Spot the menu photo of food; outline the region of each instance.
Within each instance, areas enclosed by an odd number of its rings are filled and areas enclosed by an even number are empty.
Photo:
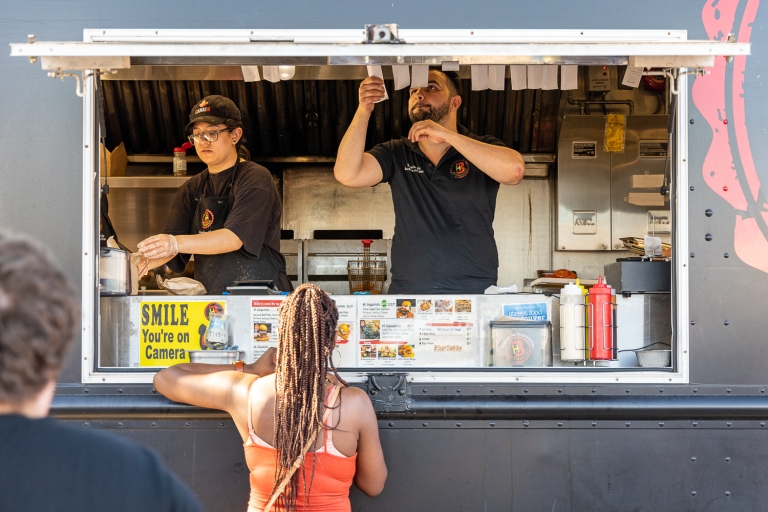
[[[418,310],[422,315],[427,314],[431,314],[434,310],[432,300],[427,299],[423,299],[418,301]]]
[[[360,340],[380,340],[380,320],[360,320]]]
[[[397,349],[392,345],[378,345],[378,359],[397,359]]]
[[[414,346],[409,344],[403,344],[398,346],[397,351],[398,357],[406,359],[411,359],[415,358]]]
[[[377,358],[377,353],[376,346],[372,345],[360,345],[360,358],[364,360],[367,359],[369,360]]]
[[[435,313],[453,313],[454,309],[454,304],[452,300],[441,299],[437,299],[435,302]]]
[[[340,341],[344,342],[348,341],[349,337],[351,333],[351,327],[349,323],[339,323],[337,329],[337,337],[336,341],[338,342]]]
[[[272,331],[272,323],[254,323],[254,340],[258,342],[266,342],[270,341],[270,335]]]
[[[396,314],[397,318],[414,318],[414,310],[416,303],[415,299],[398,299],[396,302],[397,307]]]
[[[455,304],[455,313],[471,313],[472,309],[472,301],[467,299],[456,299]]]

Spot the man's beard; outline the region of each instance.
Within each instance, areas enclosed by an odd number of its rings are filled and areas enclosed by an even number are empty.
[[[413,109],[409,109],[409,117],[412,123],[427,120],[431,120],[435,122],[439,122],[450,112],[450,100],[447,100],[446,102],[436,107],[429,106],[429,108],[425,110],[420,108],[419,110],[415,111]]]

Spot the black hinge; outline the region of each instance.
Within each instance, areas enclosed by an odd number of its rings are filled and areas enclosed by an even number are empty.
[[[376,412],[384,412],[388,413],[397,412],[405,413],[411,411],[414,402],[410,397],[408,393],[407,380],[407,374],[403,373],[377,373],[368,375],[367,386],[367,391]]]

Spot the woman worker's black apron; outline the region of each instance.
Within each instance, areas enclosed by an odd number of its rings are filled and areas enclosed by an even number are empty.
[[[248,254],[242,249],[222,254],[210,255],[195,254],[194,274],[196,279],[204,285],[208,294],[220,294],[236,281],[257,280],[272,280],[279,289],[290,291],[292,287],[280,262],[276,261],[276,257],[264,245],[259,257]],[[204,175],[195,194],[197,205],[190,230],[192,234],[209,232],[222,229],[234,203],[233,187],[240,165],[238,160],[221,197],[204,197],[205,186],[209,176],[208,168],[203,171]]]

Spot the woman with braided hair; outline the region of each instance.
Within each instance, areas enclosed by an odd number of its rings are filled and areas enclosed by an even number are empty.
[[[349,386],[338,374],[332,362],[338,312],[332,299],[315,285],[304,284],[290,295],[281,306],[278,348],[268,350],[256,363],[240,366],[243,372],[233,371],[231,365],[215,365],[188,363],[176,365],[159,372],[154,379],[155,388],[172,400],[226,411],[231,415],[243,439],[246,458],[250,472],[251,495],[247,512],[276,511],[351,511],[349,489],[353,481],[366,494],[374,497],[382,491],[387,475],[373,407],[365,392]]]

